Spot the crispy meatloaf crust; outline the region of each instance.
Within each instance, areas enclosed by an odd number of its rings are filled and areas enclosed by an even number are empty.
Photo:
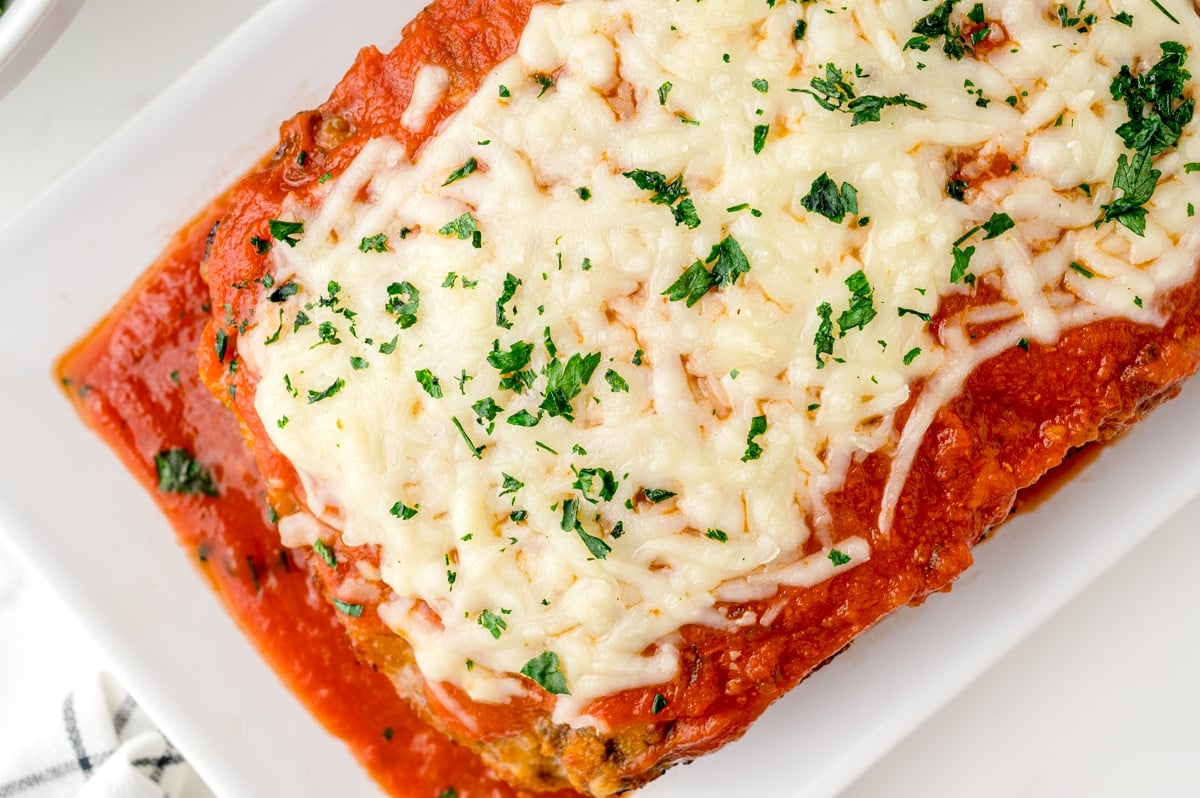
[[[1010,349],[976,368],[959,395],[938,411],[918,451],[888,535],[880,535],[875,525],[890,465],[888,454],[874,454],[852,465],[842,489],[828,498],[837,538],[856,534],[872,540],[872,559],[838,578],[805,589],[782,587],[777,597],[731,609],[729,614],[773,612],[775,621],[722,632],[705,626],[684,627],[680,675],[669,684],[631,690],[592,702],[588,713],[608,725],[608,731],[553,724],[548,696],[498,706],[473,703],[449,685],[428,686],[414,665],[411,649],[370,611],[341,618],[364,659],[391,675],[399,688],[437,728],[481,753],[497,772],[515,784],[538,790],[569,786],[594,796],[624,792],[737,737],[774,701],[890,611],[947,588],[972,561],[970,547],[1011,512],[1016,494],[1059,463],[1074,449],[1117,435],[1174,393],[1200,362],[1200,282],[1193,278],[1158,301],[1166,323],[1161,329],[1116,318],[1067,330],[1055,344]],[[238,320],[254,318],[266,266],[250,242],[277,216],[285,195],[312,192],[323,174],[343,168],[375,135],[391,135],[413,152],[444,118],[471,96],[485,71],[511,53],[530,10],[526,0],[437,0],[410,25],[402,42],[387,56],[366,48],[325,105],[285,122],[275,159],[236,188],[205,267],[215,310],[200,351],[202,374],[217,396],[234,407],[273,495],[273,504],[285,514],[303,504],[303,492],[292,466],[275,450],[254,409],[256,375],[227,367],[237,348]],[[440,62],[452,76],[450,90],[417,132],[400,124],[419,65]],[[328,568],[313,557],[315,576],[330,597],[344,595],[349,570]],[[335,530],[325,529],[340,561],[372,566],[370,551],[341,545]],[[979,296],[945,302],[932,324],[945,324]],[[365,596],[359,583],[357,598],[373,610],[389,590],[379,583]],[[915,395],[896,420],[902,427]],[[660,711],[655,696],[669,699]],[[218,333],[229,343],[215,346]]]

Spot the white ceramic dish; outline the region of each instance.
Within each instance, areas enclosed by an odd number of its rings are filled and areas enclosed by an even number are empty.
[[[71,21],[82,4],[84,0],[0,0],[7,8],[0,16],[0,97],[2,97],[25,76],[41,58]]]
[[[0,273],[7,291],[7,334],[0,337],[0,452],[0,526],[61,594],[109,654],[119,675],[222,797],[370,795],[377,791],[341,746],[310,719],[255,655],[199,577],[151,502],[101,443],[82,427],[50,378],[50,361],[105,313],[181,223],[273,144],[276,124],[296,109],[319,103],[364,43],[391,44],[420,1],[406,0],[385,7],[372,0],[279,0],[261,12],[107,144],[0,233]],[[833,794],[1192,496],[1200,484],[1200,393],[1195,386],[1097,458],[1036,512],[1015,519],[978,552],[981,563],[960,581],[953,595],[891,618],[774,707],[740,743],[670,774],[641,793],[646,796],[823,795]]]

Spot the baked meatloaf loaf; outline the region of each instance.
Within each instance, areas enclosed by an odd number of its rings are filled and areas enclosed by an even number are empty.
[[[201,372],[215,394],[234,408],[269,486],[285,544],[316,549],[316,575],[362,656],[386,673],[426,718],[518,786],[608,795],[629,790],[740,735],[767,706],[890,611],[944,589],[971,563],[970,547],[1009,513],[1016,495],[1077,447],[1115,435],[1172,392],[1198,366],[1198,233],[1189,199],[1200,195],[1189,58],[1200,32],[1194,12],[1103,0],[1068,7],[1024,2],[679,3],[662,0],[435,0],[388,55],[366,48],[325,105],[287,121],[273,162],[237,187],[204,266],[215,310],[201,349]]]

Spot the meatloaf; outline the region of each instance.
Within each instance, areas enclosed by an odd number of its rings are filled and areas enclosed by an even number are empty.
[[[237,186],[204,266],[214,311],[200,348],[202,378],[236,413],[269,487],[285,545],[315,549],[315,576],[356,646],[437,729],[477,751],[500,776],[527,789],[571,788],[596,796],[625,792],[739,736],[767,706],[893,609],[946,589],[971,562],[970,547],[1010,513],[1015,496],[1079,447],[1115,436],[1177,390],[1200,356],[1200,235],[1191,224],[1200,150],[1191,126],[1194,86],[1186,65],[1200,29],[1190,6],[1183,20],[1116,0],[1053,9],[1023,2],[904,2],[685,4],[652,0],[435,0],[388,55],[367,47],[324,105],[286,121],[272,163]]]

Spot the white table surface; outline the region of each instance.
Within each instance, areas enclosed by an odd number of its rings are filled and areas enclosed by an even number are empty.
[[[1200,582],[1200,500],[1196,500],[932,717],[846,791],[845,796],[1178,796],[1200,794]],[[0,103],[0,215],[13,215],[127,119],[266,0],[91,0],[40,65]],[[69,689],[73,677],[103,663],[103,656],[44,584],[15,560],[0,541],[0,742],[14,739],[34,711],[32,696]]]

